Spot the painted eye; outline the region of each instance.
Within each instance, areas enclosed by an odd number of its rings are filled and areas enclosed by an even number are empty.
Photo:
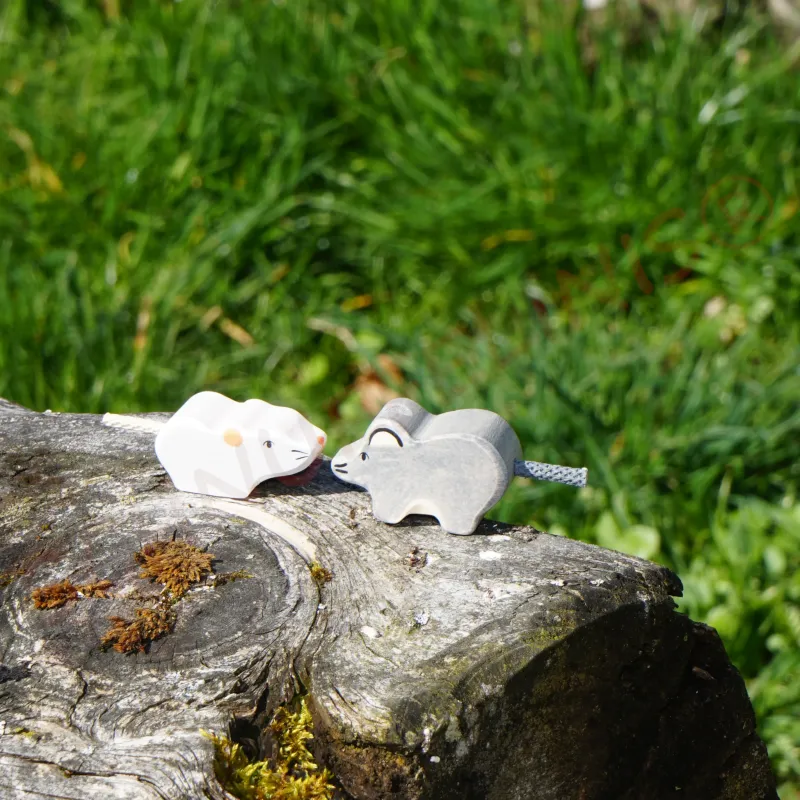
[[[273,444],[274,443],[270,440],[268,440],[264,442],[264,446],[265,446],[268,448],[272,448]]]
[[[366,461],[368,458],[368,454],[365,452],[361,452],[360,455],[360,457],[362,461]]]

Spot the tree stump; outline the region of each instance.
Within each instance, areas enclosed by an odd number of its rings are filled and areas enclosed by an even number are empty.
[[[451,536],[425,518],[392,527],[372,520],[368,495],[337,482],[325,464],[310,484],[293,488],[274,481],[261,485],[248,501],[231,501],[176,492],[154,456],[152,433],[105,427],[98,416],[30,412],[0,400],[0,796],[13,800],[39,798],[175,800],[230,797],[214,777],[212,744],[200,730],[215,731],[246,743],[254,756],[269,743],[262,730],[277,708],[304,691],[314,719],[314,753],[333,771],[345,797],[451,800],[659,800],[759,800],[778,796],[742,679],[733,668],[715,631],[674,611],[681,584],[665,567],[539,531],[484,521],[472,537]],[[189,541],[213,555],[216,574],[246,571],[251,579],[196,581],[174,608],[174,628],[141,651],[127,654],[99,646],[113,616],[128,619],[162,587],[143,577],[134,555],[150,542]],[[105,597],[87,592],[57,608],[37,609],[31,599],[36,589],[65,580],[78,586],[107,579],[114,584]],[[333,574],[327,582],[311,574],[314,561]]]

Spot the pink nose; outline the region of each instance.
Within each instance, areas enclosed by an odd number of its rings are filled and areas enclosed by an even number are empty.
[[[317,440],[320,445],[324,446],[326,439],[324,435],[317,436]]]

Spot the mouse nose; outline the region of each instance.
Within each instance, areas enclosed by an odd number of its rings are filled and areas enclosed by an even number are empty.
[[[325,435],[319,435],[317,438],[317,442],[322,446],[324,446],[326,441],[326,439]]]

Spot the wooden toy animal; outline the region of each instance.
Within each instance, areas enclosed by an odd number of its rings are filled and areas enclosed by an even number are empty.
[[[399,398],[386,404],[369,426],[363,438],[342,448],[331,461],[333,473],[342,480],[365,488],[372,496],[374,517],[384,522],[397,523],[410,514],[427,514],[435,517],[447,532],[462,535],[473,533],[486,511],[501,498],[514,475],[560,482],[579,487],[586,486],[587,470],[523,461],[520,442],[508,422],[490,410],[464,409],[433,415],[411,399]]]
[[[155,448],[157,457],[170,476],[176,488],[182,491],[239,499],[246,498],[258,484],[268,479],[300,473],[312,465],[323,450],[327,435],[294,409],[272,405],[256,398],[240,403],[216,392],[205,391],[194,395],[164,424],[149,422],[139,425],[136,418],[106,414],[104,423],[121,427],[149,429],[156,433]]]

